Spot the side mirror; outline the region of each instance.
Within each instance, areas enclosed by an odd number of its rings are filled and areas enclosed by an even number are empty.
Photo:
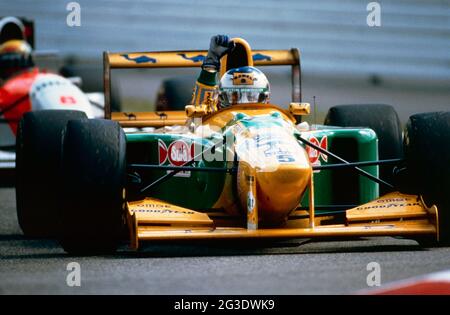
[[[295,116],[309,115],[310,113],[310,104],[308,103],[296,103],[292,102],[294,103],[290,103],[289,108],[290,113]]]

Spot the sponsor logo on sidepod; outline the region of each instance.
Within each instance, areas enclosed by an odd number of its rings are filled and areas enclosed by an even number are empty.
[[[328,159],[327,155],[324,154],[313,148],[309,146],[306,146],[306,150],[308,154],[308,156],[312,165],[321,165],[321,163],[320,159],[322,159],[326,163]],[[328,150],[328,145],[327,136],[322,137],[320,141],[315,137],[314,136],[309,139],[310,142],[323,149]],[[320,171],[315,171],[318,172]]]
[[[162,140],[158,140],[159,165],[164,165],[168,161],[170,166],[181,166],[193,158],[193,154],[194,152],[193,148],[194,144],[190,146],[183,140],[176,140],[171,143],[167,146]],[[182,171],[173,176],[184,177],[190,177],[191,171]]]

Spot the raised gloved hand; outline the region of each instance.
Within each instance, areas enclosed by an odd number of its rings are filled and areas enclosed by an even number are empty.
[[[206,57],[203,63],[202,68],[204,69],[219,70],[220,66],[220,58],[234,49],[235,43],[226,35],[216,35],[211,38],[210,46]]]

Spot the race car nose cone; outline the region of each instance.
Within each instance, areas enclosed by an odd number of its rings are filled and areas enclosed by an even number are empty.
[[[290,212],[298,206],[309,182],[312,171],[310,165],[282,165],[274,172],[256,172],[257,197],[258,207],[262,225],[268,226],[281,224],[286,219]]]
[[[267,170],[255,168],[254,172],[256,181],[256,199],[258,211],[259,226],[274,226],[282,224],[287,218],[290,212],[298,206],[305,192],[310,180],[312,169],[309,163],[305,159],[304,163],[293,163],[279,164],[276,169],[271,168]],[[248,176],[249,170],[252,166],[245,162],[241,162],[239,167],[237,179],[238,183],[238,193],[242,209],[246,209],[248,191],[246,183]]]
[[[298,142],[289,126],[284,125],[278,120],[280,116],[275,113],[261,118],[259,122],[257,118],[250,119],[241,131],[236,134],[235,151],[239,161],[238,174],[238,194],[242,209],[248,208],[247,203],[253,206],[253,193],[256,201],[258,224],[262,226],[272,226],[281,224],[286,219],[290,212],[298,206],[311,178],[312,168],[305,150]],[[248,196],[250,186],[252,187],[251,196]]]

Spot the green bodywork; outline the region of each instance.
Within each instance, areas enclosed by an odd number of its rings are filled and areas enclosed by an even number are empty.
[[[379,189],[378,184],[366,177],[357,174],[356,171],[347,168],[340,170],[323,170],[314,172],[315,196],[315,205],[350,204],[360,204],[369,202],[379,196]],[[350,162],[365,161],[373,161],[378,160],[378,140],[374,131],[366,128],[330,128],[330,126],[318,126],[317,130],[307,132],[306,134],[316,137],[319,141],[326,136],[328,140],[328,151],[329,151]],[[324,160],[324,156],[321,154],[319,160],[321,165],[334,164],[342,163],[329,157],[327,161]],[[378,177],[378,166],[359,167],[373,175]],[[308,195],[306,194],[303,200],[302,204],[308,205]]]
[[[298,138],[301,133],[304,138],[309,139],[315,137],[319,143],[326,137],[328,150],[349,161],[373,161],[378,159],[377,137],[373,130],[365,128],[338,128],[327,126],[318,126],[313,130],[301,132],[296,129],[277,112],[270,114],[249,117],[242,113],[235,114],[235,118],[220,130],[204,137],[198,136],[188,132],[182,133],[127,133],[127,162],[157,165],[171,165],[171,160],[179,163],[180,156],[185,161],[195,156],[203,150],[223,141],[224,136],[230,136],[236,128],[286,128],[293,136]],[[236,175],[223,172],[192,172],[179,174],[169,180],[146,192],[145,195],[167,201],[174,204],[193,209],[209,209],[214,206],[228,183],[232,183],[231,189],[235,189],[234,184]],[[315,205],[352,204],[358,204],[365,203],[378,197],[378,184],[365,177],[359,175],[353,169],[323,170],[314,173],[315,195]],[[195,161],[193,166],[204,167],[229,168],[233,166],[233,160],[227,162],[225,158],[212,159],[208,160],[203,156]],[[141,183],[138,188],[144,187],[171,171],[163,170],[148,170],[140,174]],[[226,145],[219,145],[214,153],[215,157],[225,157],[224,149],[228,146],[228,152],[232,151],[231,146],[227,140]],[[318,163],[322,165],[341,162],[319,155]],[[373,175],[378,176],[378,166],[369,166],[361,168]],[[173,155],[165,159],[165,153],[176,140],[179,150],[172,149]],[[308,195],[304,195],[302,206],[307,206]],[[189,152],[188,148],[196,153]]]

